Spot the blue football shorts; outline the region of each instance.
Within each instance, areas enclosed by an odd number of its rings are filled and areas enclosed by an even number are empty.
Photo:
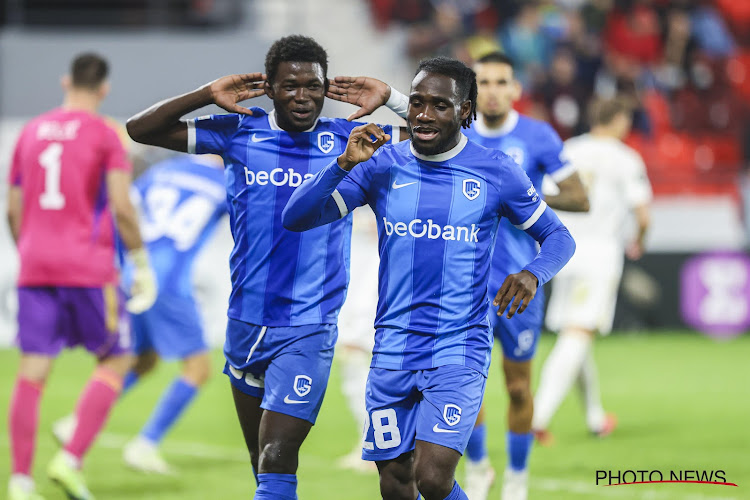
[[[207,345],[204,335],[199,311],[195,301],[192,297],[188,297],[164,294],[160,294],[152,307],[143,313],[131,315],[131,323],[133,330],[135,354],[141,354],[150,350],[155,350],[160,357],[167,360],[182,359],[207,350]]]
[[[533,299],[522,314],[517,313],[510,319],[504,316],[500,318],[497,314],[498,308],[491,305],[489,314],[490,322],[494,335],[501,343],[504,356],[513,361],[521,362],[530,360],[534,357],[542,328],[544,316],[544,290],[540,288]],[[495,295],[490,295],[492,301]]]
[[[323,401],[330,373],[336,339],[338,334],[336,324],[318,324],[290,327],[270,327],[256,325],[229,318],[224,349],[226,361],[224,373],[228,375],[232,385],[245,394],[262,399],[261,408],[306,420],[314,424]]]
[[[372,461],[390,460],[413,450],[417,440],[433,443],[453,449],[463,454],[471,434],[483,399],[486,377],[474,369],[460,365],[448,365],[424,370],[391,370],[380,368],[370,368],[366,389],[366,402],[367,418],[364,432],[362,459]]]

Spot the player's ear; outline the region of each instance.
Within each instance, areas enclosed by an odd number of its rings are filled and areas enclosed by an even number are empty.
[[[514,101],[520,99],[522,95],[523,89],[521,82],[514,78],[512,82],[513,94],[513,99]]]
[[[460,120],[462,123],[469,118],[470,114],[471,114],[472,102],[468,100],[462,103],[460,107]]]
[[[273,87],[270,82],[267,80],[265,81],[264,82],[264,86],[265,94],[271,99],[275,98],[274,97],[274,92]]]
[[[103,100],[109,93],[111,89],[111,87],[109,81],[105,80],[105,81],[101,83],[98,90],[99,96]]]
[[[60,81],[61,87],[62,87],[64,91],[66,91],[70,90],[71,86],[71,76],[66,74],[61,77]]]

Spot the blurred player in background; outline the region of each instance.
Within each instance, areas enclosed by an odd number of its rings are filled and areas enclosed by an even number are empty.
[[[83,500],[91,498],[80,470],[83,457],[104,425],[110,410],[122,388],[123,378],[132,365],[129,322],[124,310],[123,296],[118,289],[118,272],[115,266],[115,226],[127,250],[129,260],[135,267],[132,296],[126,305],[131,312],[144,312],[156,299],[156,285],[141,238],[136,214],[129,197],[130,167],[125,150],[116,133],[96,112],[109,89],[107,61],[95,54],[83,54],[73,60],[70,72],[63,80],[65,95],[63,105],[34,119],[23,128],[11,164],[8,220],[20,255],[18,341],[22,353],[18,375],[10,406],[9,427],[12,468],[8,497],[13,500],[38,498],[30,475],[38,425],[40,396],[55,359],[63,348],[82,345],[98,358],[98,365],[78,401],[76,415],[79,424],[68,443],[55,455],[47,470],[49,477],[63,488],[70,498]]]
[[[411,142],[379,149],[390,137],[373,123],[353,130],[345,153],[293,193],[282,217],[286,228],[305,230],[338,220],[359,206],[369,204],[377,216],[380,254],[379,297],[373,358],[366,391],[368,418],[363,446],[363,458],[377,462],[383,499],[413,500],[419,492],[426,500],[456,500],[468,498],[455,480],[455,469],[470,437],[482,401],[493,340],[488,324],[490,256],[500,218],[508,217],[542,244],[541,252],[523,268],[505,279],[494,300],[509,317],[524,311],[540,286],[555,274],[572,255],[575,245],[567,230],[535,191],[526,174],[506,154],[474,144],[461,133],[475,117],[477,85],[474,72],[459,61],[446,58],[422,60],[413,81],[406,113]]]
[[[503,53],[493,52],[479,59],[474,68],[477,74],[478,92],[477,104],[478,118],[465,133],[469,139],[488,148],[498,149],[511,156],[526,172],[539,194],[544,176],[549,175],[559,188],[559,193],[546,199],[547,204],[554,209],[569,211],[587,211],[588,205],[585,190],[574,167],[562,158],[562,141],[550,125],[519,114],[512,106],[521,96],[521,85],[514,77],[512,61]],[[541,288],[537,297],[523,314],[508,318],[498,315],[494,307],[490,314],[495,337],[499,339],[503,349],[503,367],[509,399],[507,446],[508,462],[504,478],[502,498],[506,500],[523,500],[527,497],[528,483],[527,461],[533,440],[531,429],[533,402],[531,390],[531,361],[534,355],[543,323],[544,298]],[[506,276],[518,272],[536,257],[538,248],[534,239],[510,223],[507,218],[500,221],[489,284],[490,290],[498,290]],[[339,100],[361,106],[360,110],[349,116],[354,118],[368,114],[383,103],[401,116],[408,102],[405,97],[378,80],[361,77],[336,77],[329,91]],[[475,429],[466,449],[466,492],[471,500],[484,500],[496,476],[487,456],[485,416],[480,412]]]
[[[591,207],[587,214],[560,214],[579,245],[576,255],[554,280],[547,316],[547,327],[559,333],[556,343],[545,362],[535,400],[533,428],[541,444],[548,444],[553,440],[547,429],[554,414],[574,382],[578,378],[585,406],[587,426],[591,432],[602,437],[611,433],[616,425],[615,415],[605,413],[602,406],[592,346],[595,333],[608,334],[612,326],[618,289],[622,272],[624,254],[631,259],[639,259],[643,253],[644,238],[649,224],[649,204],[653,196],[643,161],[637,152],[623,143],[631,128],[631,110],[626,102],[615,99],[593,102],[590,114],[591,132],[565,141],[565,152],[572,164],[576,166],[587,189]],[[628,216],[632,211],[637,225],[635,238],[626,246]]]
[[[125,446],[123,457],[128,465],[141,471],[167,474],[173,472],[158,451],[158,445],[169,429],[174,425],[210,375],[210,357],[193,288],[193,265],[197,256],[213,233],[218,222],[227,211],[222,161],[218,156],[180,156],[154,165],[135,181],[131,195],[140,209],[142,232],[158,282],[158,295],[154,306],[146,312],[131,316],[137,359],[135,366],[125,377],[123,395],[144,376],[151,372],[160,358],[165,360],[180,359],[183,371],[165,392],[138,437]],[[60,442],[66,442],[75,425],[75,415],[55,424],[54,431]]]
[[[213,153],[223,156],[230,218],[235,245],[230,258],[232,282],[225,347],[226,365],[224,371],[231,382],[235,405],[257,479],[256,499],[296,499],[299,449],[315,421],[325,393],[337,335],[336,320],[348,286],[348,258],[351,218],[303,235],[284,230],[280,215],[293,190],[343,152],[349,132],[357,125],[344,120],[320,118],[328,84],[326,51],[310,37],[290,36],[276,41],[266,54],[266,73],[225,76],[186,94],[160,102],[128,120],[128,131],[135,141],[192,153]],[[259,108],[246,109],[236,103],[267,93],[275,108],[270,114]],[[182,116],[212,103],[232,113],[185,120]]]
[[[365,399],[365,387],[374,345],[374,323],[378,297],[377,292],[378,267],[379,263],[377,248],[377,228],[372,211],[363,209],[353,212],[353,223],[350,266],[351,280],[346,299],[339,317],[339,337],[337,342],[336,357],[341,368],[341,387],[349,407],[358,425],[359,434],[352,452],[340,459],[338,465],[343,468],[366,472],[376,470],[371,462],[363,461],[361,457],[361,430],[366,418]]]
[[[542,180],[546,174],[558,185],[559,194],[544,198],[548,205],[557,211],[586,211],[590,207],[584,188],[574,166],[567,162],[562,153],[562,141],[550,125],[522,115],[513,109],[513,105],[521,96],[522,90],[520,82],[514,78],[513,62],[503,53],[493,52],[479,59],[474,66],[478,84],[478,118],[466,136],[483,146],[500,150],[512,157],[526,172],[538,193],[542,192]],[[503,355],[503,369],[509,401],[507,420],[506,446],[508,458],[503,480],[502,500],[526,500],[528,493],[528,458],[533,440],[531,422],[534,409],[531,388],[531,362],[534,356],[543,324],[544,306],[544,294],[541,288],[538,295],[523,314],[509,318],[496,314],[494,307],[490,315],[495,336],[501,343]],[[499,288],[505,276],[519,271],[535,257],[538,251],[537,243],[528,235],[505,219],[501,221],[493,256],[490,280],[490,291]],[[480,417],[467,447],[466,477],[467,491],[471,500],[486,500],[494,475],[487,456],[486,433],[483,412]]]

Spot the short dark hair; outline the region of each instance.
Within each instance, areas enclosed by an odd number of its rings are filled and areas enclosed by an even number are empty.
[[[268,82],[273,83],[280,63],[285,62],[306,62],[319,63],[323,70],[325,83],[327,84],[328,57],[326,50],[313,39],[309,37],[300,35],[291,35],[282,38],[273,43],[266,55],[265,62],[265,70]]]
[[[74,87],[95,90],[104,82],[108,75],[109,71],[109,66],[107,60],[95,53],[84,53],[75,57],[71,64],[70,72],[71,82]]]
[[[476,60],[476,63],[480,64],[487,63],[497,63],[509,65],[512,69],[515,66],[513,60],[506,54],[500,51],[493,51],[484,55]]]
[[[623,97],[616,97],[609,99],[595,99],[590,102],[588,111],[589,123],[591,127],[599,125],[608,125],[620,114],[624,114],[631,115],[633,111],[633,104],[627,99]]]
[[[441,56],[421,60],[415,75],[423,71],[430,73],[438,74],[450,77],[457,83],[458,96],[462,102],[469,100],[471,103],[471,111],[467,119],[462,121],[462,126],[468,129],[473,119],[476,119],[477,87],[476,75],[474,71],[459,60]]]

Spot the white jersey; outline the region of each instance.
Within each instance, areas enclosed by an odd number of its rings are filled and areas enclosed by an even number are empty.
[[[546,319],[547,326],[554,332],[569,327],[584,328],[606,334],[611,330],[623,264],[624,245],[629,212],[635,207],[648,203],[652,197],[651,187],[647,178],[643,161],[637,152],[615,138],[597,137],[588,134],[566,140],[564,150],[573,167],[575,165],[588,194],[591,209],[586,213],[558,212],[559,217],[569,229],[577,244],[575,255],[554,279]]]
[[[644,162],[636,151],[615,138],[601,137],[585,134],[568,140],[564,144],[564,151],[571,164],[576,167],[589,198],[590,210],[586,213],[558,212],[559,216],[571,233],[576,241],[595,240],[601,244],[616,243],[622,253],[625,235],[623,229],[627,224],[629,212],[635,207],[650,202],[653,193],[647,177]]]

